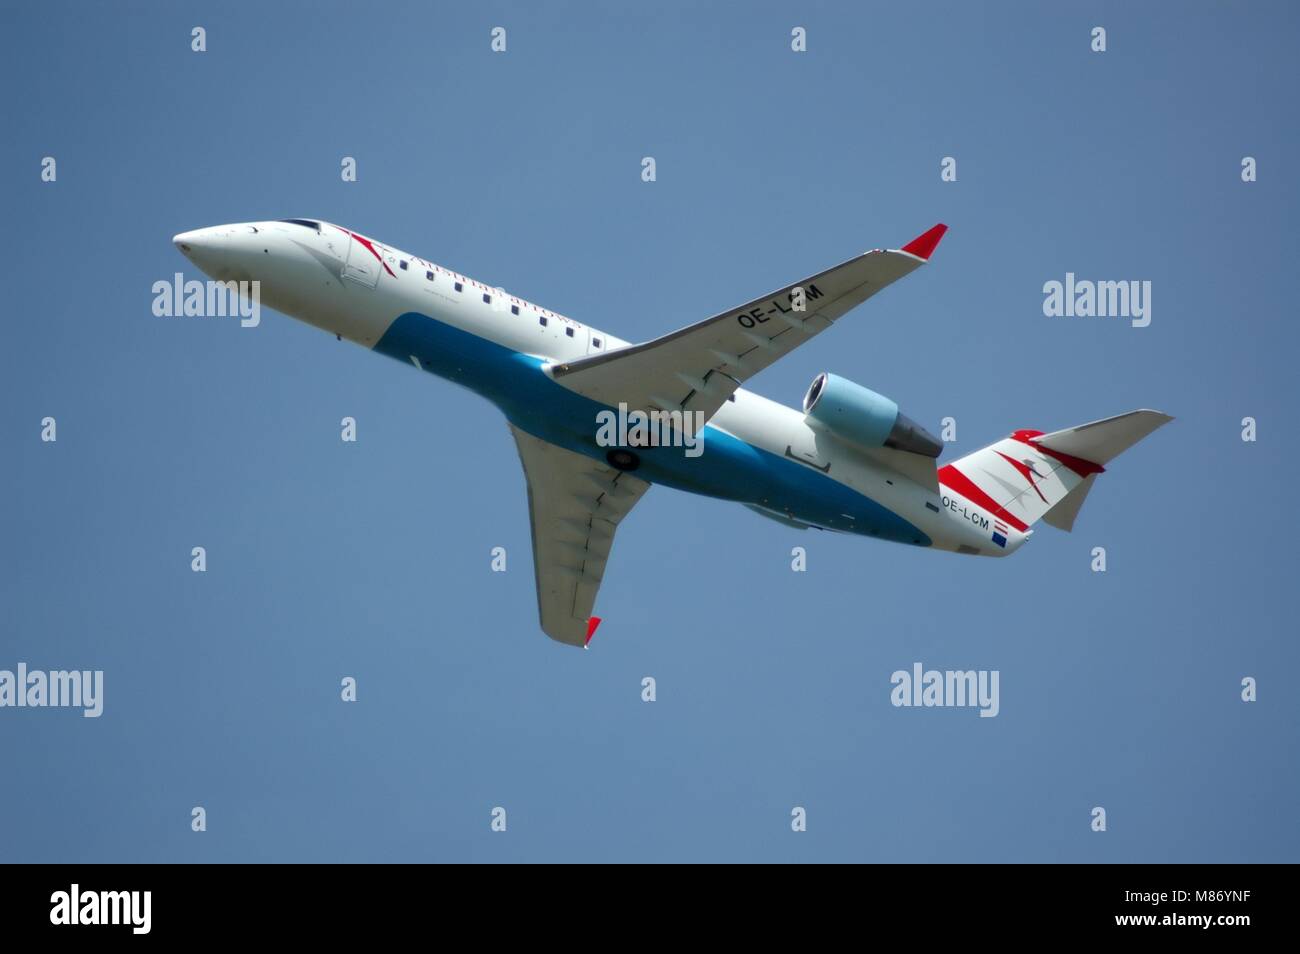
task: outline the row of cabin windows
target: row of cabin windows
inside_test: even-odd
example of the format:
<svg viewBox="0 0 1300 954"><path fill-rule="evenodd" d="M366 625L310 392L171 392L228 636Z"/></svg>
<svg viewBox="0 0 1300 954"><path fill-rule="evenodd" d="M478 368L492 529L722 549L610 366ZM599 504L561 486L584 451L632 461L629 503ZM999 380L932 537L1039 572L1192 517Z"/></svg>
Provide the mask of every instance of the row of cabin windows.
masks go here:
<svg viewBox="0 0 1300 954"><path fill-rule="evenodd" d="M575 337L575 328L566 325L565 330L566 336L571 338ZM601 339L598 337L592 337L592 346L596 348L601 348ZM539 324L544 327L548 325L548 319L544 316L539 316Z"/></svg>
<svg viewBox="0 0 1300 954"><path fill-rule="evenodd" d="M592 341L593 347L598 348L602 347L601 339L593 336ZM491 304L491 297L490 293L484 293L481 298L485 304ZM511 308L512 315L518 316L520 312L519 306L512 303ZM566 326L565 332L568 337L575 337L575 329ZM455 281L454 286L456 292L463 292L463 284L459 281ZM548 319L544 316L539 316L539 324L544 327L548 325ZM426 270L426 278L429 282L434 280L434 271ZM408 270L408 261L400 260L399 265L402 270Z"/></svg>

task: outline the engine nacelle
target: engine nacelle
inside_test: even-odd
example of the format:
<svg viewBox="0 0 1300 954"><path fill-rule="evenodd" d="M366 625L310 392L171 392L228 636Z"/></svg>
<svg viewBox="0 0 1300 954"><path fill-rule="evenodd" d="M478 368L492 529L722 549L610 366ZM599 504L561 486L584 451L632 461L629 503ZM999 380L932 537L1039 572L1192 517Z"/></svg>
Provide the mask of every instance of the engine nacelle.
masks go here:
<svg viewBox="0 0 1300 954"><path fill-rule="evenodd" d="M887 447L935 458L942 453L942 443L922 427L900 412L897 403L886 397L839 376L824 372L814 380L804 399L803 408L807 419L848 442L869 449Z"/></svg>

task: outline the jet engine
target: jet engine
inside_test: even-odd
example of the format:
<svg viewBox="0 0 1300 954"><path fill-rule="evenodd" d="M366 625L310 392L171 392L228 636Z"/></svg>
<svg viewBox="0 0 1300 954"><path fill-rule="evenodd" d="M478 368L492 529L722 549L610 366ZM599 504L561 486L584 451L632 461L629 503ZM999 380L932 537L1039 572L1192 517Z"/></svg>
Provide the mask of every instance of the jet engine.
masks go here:
<svg viewBox="0 0 1300 954"><path fill-rule="evenodd" d="M812 383L803 401L805 418L811 426L818 426L851 444L867 449L886 447L934 458L940 457L943 443L918 424L900 412L897 403L886 397L839 376L823 372Z"/></svg>

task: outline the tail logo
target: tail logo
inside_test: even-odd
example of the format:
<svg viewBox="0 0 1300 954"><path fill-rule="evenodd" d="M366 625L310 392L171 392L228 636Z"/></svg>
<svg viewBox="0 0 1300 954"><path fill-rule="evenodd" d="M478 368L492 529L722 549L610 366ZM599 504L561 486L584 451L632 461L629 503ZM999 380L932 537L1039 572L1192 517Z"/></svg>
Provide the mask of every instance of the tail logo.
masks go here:
<svg viewBox="0 0 1300 954"><path fill-rule="evenodd" d="M1029 459L1019 461L997 450L997 454L1013 466L1025 479L1030 486L1044 503L1048 502L1033 478L1046 479L1049 475L1040 474L1035 468L1035 462Z"/></svg>

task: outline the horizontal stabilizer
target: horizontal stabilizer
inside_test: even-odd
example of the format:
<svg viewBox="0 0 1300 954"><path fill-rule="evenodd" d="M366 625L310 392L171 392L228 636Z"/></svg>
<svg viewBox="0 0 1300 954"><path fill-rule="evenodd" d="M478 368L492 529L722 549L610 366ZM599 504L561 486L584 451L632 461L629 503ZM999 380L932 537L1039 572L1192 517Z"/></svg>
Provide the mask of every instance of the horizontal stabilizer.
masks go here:
<svg viewBox="0 0 1300 954"><path fill-rule="evenodd" d="M1102 466L1173 418L1158 411L1144 409L1035 437L1033 441L1040 446Z"/></svg>

